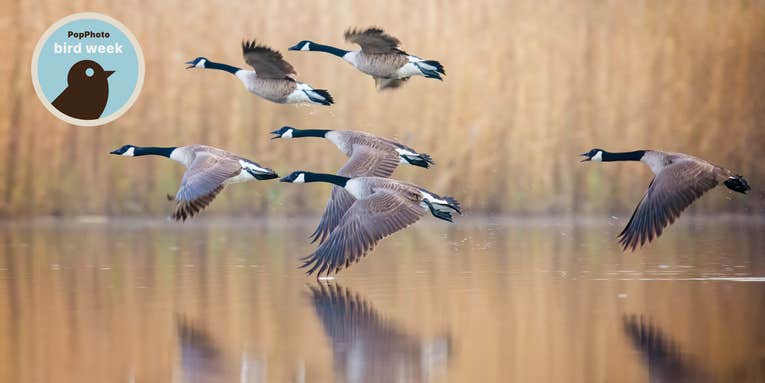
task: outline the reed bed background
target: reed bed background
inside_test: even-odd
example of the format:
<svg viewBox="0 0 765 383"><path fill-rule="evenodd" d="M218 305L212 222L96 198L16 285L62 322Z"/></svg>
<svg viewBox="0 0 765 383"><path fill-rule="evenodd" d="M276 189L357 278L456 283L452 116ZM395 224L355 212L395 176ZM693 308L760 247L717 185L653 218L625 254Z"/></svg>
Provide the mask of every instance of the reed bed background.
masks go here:
<svg viewBox="0 0 765 383"><path fill-rule="evenodd" d="M577 155L596 146L614 151L652 148L693 154L738 171L749 179L754 191L747 199L719 190L700 200L694 211L763 213L765 164L761 159L765 141L765 2L749 1L602 2L598 1L387 1L214 1L194 3L172 0L160 2L54 1L4 1L1 7L0 92L0 215L12 217L35 215L161 215L170 210L164 195L176 191L183 169L173 162L156 158L123 159L106 154L122 144L170 146L204 143L232 150L285 174L296 169L333 172L346 160L331 144L318 140L270 141L268 132L286 124L301 128L356 129L396 138L433 156L438 165L430 170L402 168L394 176L461 199L470 212L504 214L629 213L652 178L648 169L637 164L579 165ZM74 127L56 120L37 100L30 77L30 60L38 37L58 18L85 10L106 13L127 25L141 42L146 62L144 89L132 109L117 121L99 128ZM402 40L406 51L443 62L449 75L444 83L417 77L399 90L378 93L370 79L336 58L322 53L289 52L285 49L303 38L347 48L341 34L347 27L379 25ZM299 79L330 91L338 102L332 108L276 105L248 94L234 78L222 72L184 70L183 62L198 56L237 65L242 64L239 42L252 37L281 51L299 72ZM322 209L330 188L263 182L232 186L216 200L207 214L313 215Z"/></svg>

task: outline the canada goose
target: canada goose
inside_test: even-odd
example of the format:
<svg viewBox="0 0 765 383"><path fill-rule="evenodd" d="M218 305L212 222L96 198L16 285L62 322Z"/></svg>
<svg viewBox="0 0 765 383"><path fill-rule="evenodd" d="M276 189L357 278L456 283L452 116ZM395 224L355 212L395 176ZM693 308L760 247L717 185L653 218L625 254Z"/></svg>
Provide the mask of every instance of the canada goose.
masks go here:
<svg viewBox="0 0 765 383"><path fill-rule="evenodd" d="M422 76L442 80L441 75L445 75L444 67L436 60L425 60L407 53L399 49L400 41L396 38L387 34L380 28L373 27L365 30L350 29L345 32L344 36L347 41L361 46L361 50L355 51L348 51L333 47L316 43L308 40L304 40L289 48L289 50L306 51L319 51L329 53L339 57L348 62L362 72L372 76L379 90L399 87L412 76Z"/></svg>
<svg viewBox="0 0 765 383"><path fill-rule="evenodd" d="M430 337L424 337L410 332L391 319L387 318L363 297L336 284L327 285L320 283L318 287L310 286L310 299L324 331L330 342L332 351L333 366L336 376L335 381L372 383L377 382L416 382L427 381L422 377L431 377L447 368L452 349L451 336L447 333Z"/></svg>
<svg viewBox="0 0 765 383"><path fill-rule="evenodd" d="M318 270L317 277L323 273L337 272L344 267L348 267L351 262L356 262L375 246L379 240L407 227L421 218L429 210L434 217L452 222L452 212L461 214L460 204L452 197L441 197L415 185L387 178L377 177L357 177L353 178L337 175L300 171L296 171L279 181L294 183L325 182L342 187L352 195L355 200L343 215L337 226L330 234L326 241L319 246L315 252L305 258L302 267L311 267L307 272L309 275Z"/></svg>
<svg viewBox="0 0 765 383"><path fill-rule="evenodd" d="M129 157L148 155L157 155L167 157L184 165L187 169L183 176L181 185L175 197L168 195L168 200L176 200L176 207L171 216L174 220L185 220L192 217L209 205L226 184L240 183L255 180L265 180L277 178L277 173L254 162L226 151L213 147L202 145L194 145L178 147L140 147L132 145L125 145L109 153Z"/></svg>
<svg viewBox="0 0 765 383"><path fill-rule="evenodd" d="M750 188L747 182L742 176L734 174L731 170L714 165L706 161L689 155L651 150L641 150L619 153L611 153L601 149L594 149L581 155L587 157L581 161L607 162L616 161L641 161L648 165L655 175L627 225L619 235L619 240L625 251L628 247L633 250L661 235L664 228L675 221L682 211L702 195L722 182L731 190L745 194Z"/></svg>
<svg viewBox="0 0 765 383"><path fill-rule="evenodd" d="M324 105L331 105L334 101L328 91L320 89L314 89L307 84L295 80L297 73L290 63L284 60L280 53L262 45L256 45L255 41L244 41L242 45L243 55L246 63L251 66L254 70L243 69L225 64L213 62L204 57L199 57L185 63L189 65L186 69L199 68L223 70L236 76L244 85L249 92L266 99L280 104L309 103Z"/></svg>
<svg viewBox="0 0 765 383"><path fill-rule="evenodd" d="M417 152L411 148L389 139L376 136L365 132L328 130L304 130L286 126L272 132L275 138L323 137L335 144L344 154L350 158L338 172L340 176L352 177L373 176L386 178L391 176L399 163L403 163L426 168L434 163L428 154ZM318 226L312 236L312 243L318 240L321 244L338 224L343 215L353 203L354 199L345 189L339 186L334 186Z"/></svg>

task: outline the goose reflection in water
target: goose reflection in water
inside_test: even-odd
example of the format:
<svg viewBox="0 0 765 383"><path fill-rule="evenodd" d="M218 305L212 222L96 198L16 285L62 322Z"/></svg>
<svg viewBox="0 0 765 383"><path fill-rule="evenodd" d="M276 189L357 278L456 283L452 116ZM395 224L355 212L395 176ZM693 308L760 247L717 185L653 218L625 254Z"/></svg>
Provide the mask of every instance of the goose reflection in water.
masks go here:
<svg viewBox="0 0 765 383"><path fill-rule="evenodd" d="M408 334L393 322L383 317L368 302L358 295L335 284L311 287L311 299L326 334L330 338L334 361L334 370L338 381L351 383L360 382L427 382L432 377L446 371L451 351L451 340L448 335L429 339Z"/></svg>
<svg viewBox="0 0 765 383"><path fill-rule="evenodd" d="M641 317L631 316L624 316L624 332L641 356L648 369L650 383L659 383L670 382L674 383L697 382L711 382L710 378L701 372L696 364L683 354L676 343L659 329Z"/></svg>
<svg viewBox="0 0 765 383"><path fill-rule="evenodd" d="M743 361L723 371L717 376L704 369L691 357L683 353L677 343L657 327L642 318L634 316L624 316L624 332L641 356L648 368L649 382L654 383L701 383L718 382L722 383L737 382L765 382L765 351L758 353L751 354Z"/></svg>
<svg viewBox="0 0 765 383"><path fill-rule="evenodd" d="M174 382L193 383L234 382L264 382L264 365L261 359L250 359L246 353L242 353L240 358L231 357L221 350L207 330L201 327L199 323L192 322L179 314L176 318L176 324L180 354L180 373L175 376Z"/></svg>

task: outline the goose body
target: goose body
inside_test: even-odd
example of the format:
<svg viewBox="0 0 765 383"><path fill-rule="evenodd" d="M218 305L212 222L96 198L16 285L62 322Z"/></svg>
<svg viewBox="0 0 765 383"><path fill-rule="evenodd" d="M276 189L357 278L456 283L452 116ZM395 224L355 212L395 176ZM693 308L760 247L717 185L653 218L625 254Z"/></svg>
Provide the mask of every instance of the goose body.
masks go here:
<svg viewBox="0 0 765 383"><path fill-rule="evenodd" d="M328 274L349 266L351 262L356 262L370 251L382 239L416 222L428 212L437 218L452 222L452 213L462 214L459 203L451 197L442 197L418 186L389 178L375 177L346 177L337 175L297 171L280 180L284 182L298 183L319 182L331 183L345 189L353 197L353 202L342 215L338 224L314 253L305 258L302 267L308 267L308 274L315 272Z"/></svg>
<svg viewBox="0 0 765 383"><path fill-rule="evenodd" d="M619 236L619 240L624 250L629 249L634 250L658 237L668 225L672 224L686 208L707 191L722 183L731 190L745 194L750 188L746 180L741 176L728 169L718 166L696 157L681 153L675 153L652 150L640 150L631 152L611 153L601 149L594 149L581 155L586 157L583 161L609 162L616 161L639 161L644 163L651 169L655 176L626 226Z"/></svg>
<svg viewBox="0 0 765 383"><path fill-rule="evenodd" d="M262 45L256 45L255 41L249 42L245 41L242 45L243 56L247 64L251 66L252 70L239 68L225 64L213 62L204 57L199 57L186 63L190 65L187 69L195 68L223 70L236 76L249 92L276 103L284 104L305 103L325 105L331 105L334 101L328 91L320 89L314 89L309 85L295 80L297 73L290 63L284 60L280 53Z"/></svg>
<svg viewBox="0 0 765 383"><path fill-rule="evenodd" d="M125 145L109 153L129 157L148 155L157 155L169 158L184 165L187 169L183 176L180 188L174 197L168 196L168 199L176 201L176 207L170 218L177 220L185 220L192 217L208 206L212 201L223 189L225 185L256 180L267 180L279 177L273 170L262 166L255 162L221 149L203 145L194 145L178 147L140 147L132 145Z"/></svg>
<svg viewBox="0 0 765 383"><path fill-rule="evenodd" d="M326 45L316 43L308 40L304 40L289 48L290 50L305 51L318 51L332 54L341 58L355 67L360 71L373 77L379 90L399 87L412 76L421 76L441 80L446 71L439 62L434 60L426 60L407 53L399 48L400 42L397 38L387 34L380 28L369 28L364 30L349 29L345 33L345 38L348 42L357 44L361 46L361 50L348 51Z"/></svg>
<svg viewBox="0 0 765 383"><path fill-rule="evenodd" d="M348 162L338 171L338 175L349 177L361 177L365 176L390 177L399 164L408 164L421 167L428 168L433 162L430 156L424 153L419 153L411 148L393 140L358 131L318 130L304 130L286 126L272 132L275 138L291 138L314 137L324 138L336 145L339 150L349 157ZM343 188L335 185L332 190L329 200L318 225L312 236L312 242L319 241L321 244L338 224L343 215L353 203L354 199L352 195Z"/></svg>

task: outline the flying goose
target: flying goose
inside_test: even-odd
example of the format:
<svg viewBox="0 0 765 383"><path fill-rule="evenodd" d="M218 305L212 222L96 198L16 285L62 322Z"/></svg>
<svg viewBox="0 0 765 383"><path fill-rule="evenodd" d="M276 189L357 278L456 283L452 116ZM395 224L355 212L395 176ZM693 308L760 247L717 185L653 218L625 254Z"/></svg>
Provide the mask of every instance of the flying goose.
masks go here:
<svg viewBox="0 0 765 383"><path fill-rule="evenodd" d="M707 191L722 183L731 190L745 194L750 188L746 180L728 169L714 165L706 161L689 155L651 150L641 150L619 153L611 153L601 149L593 149L581 155L587 157L581 161L607 162L616 161L641 161L648 165L655 175L627 225L619 235L619 241L625 250L629 248L633 250L661 235L664 228L675 221L682 211Z"/></svg>
<svg viewBox="0 0 765 383"><path fill-rule="evenodd" d="M349 382L414 382L425 381L422 377L431 377L447 368L453 346L451 337L448 333L432 337L425 337L408 332L393 320L384 316L369 302L361 296L336 284L327 285L320 283L318 287L310 286L310 299L325 333L331 343L333 366L338 381Z"/></svg>
<svg viewBox="0 0 765 383"><path fill-rule="evenodd" d="M286 126L272 132L274 139L280 138L323 137L336 145L350 160L338 171L338 175L349 177L373 176L386 178L391 176L399 163L427 168L434 163L428 154L417 152L413 149L393 140L358 131L319 130L315 129L300 129ZM350 208L354 200L353 196L343 188L339 186L334 186L326 207L316 230L311 236L313 242L317 241L321 244L338 224L344 213Z"/></svg>
<svg viewBox="0 0 765 383"><path fill-rule="evenodd" d="M178 147L140 147L132 145L125 145L109 153L129 157L148 155L157 155L167 157L184 165L187 169L183 176L180 188L174 197L168 195L168 200L176 200L176 207L170 218L177 220L185 220L192 217L209 205L226 184L240 183L255 180L265 180L277 178L277 173L254 162L221 149L203 145L194 145Z"/></svg>
<svg viewBox="0 0 765 383"><path fill-rule="evenodd" d="M343 214L336 228L332 230L326 241L319 246L315 252L305 258L302 267L309 267L308 274L318 271L317 277L323 273L328 274L349 266L351 262L357 262L382 239L416 222L429 211L437 218L452 222L452 213L462 214L459 203L451 197L441 197L415 185L387 178L377 177L357 177L353 178L337 175L300 171L296 171L279 181L294 183L325 182L343 187L355 200Z"/></svg>
<svg viewBox="0 0 765 383"><path fill-rule="evenodd" d="M347 41L361 46L361 50L353 51L348 51L326 45L319 44L308 40L304 40L289 48L289 50L306 51L319 51L329 53L339 57L348 62L362 72L372 76L379 90L399 87L412 76L422 76L442 80L441 75L445 75L444 67L436 60L425 60L407 53L399 48L400 41L379 28L372 27L365 30L351 29L347 30L344 35Z"/></svg>
<svg viewBox="0 0 765 383"><path fill-rule="evenodd" d="M244 85L249 92L266 99L280 104L309 103L324 105L331 105L334 101L328 91L320 89L314 89L310 85L295 80L297 73L291 64L284 60L280 53L262 45L256 45L255 41L244 41L242 44L243 56L246 63L255 70L249 70L211 61L204 57L199 57L185 63L189 65L186 69L197 68L223 70L236 76Z"/></svg>

